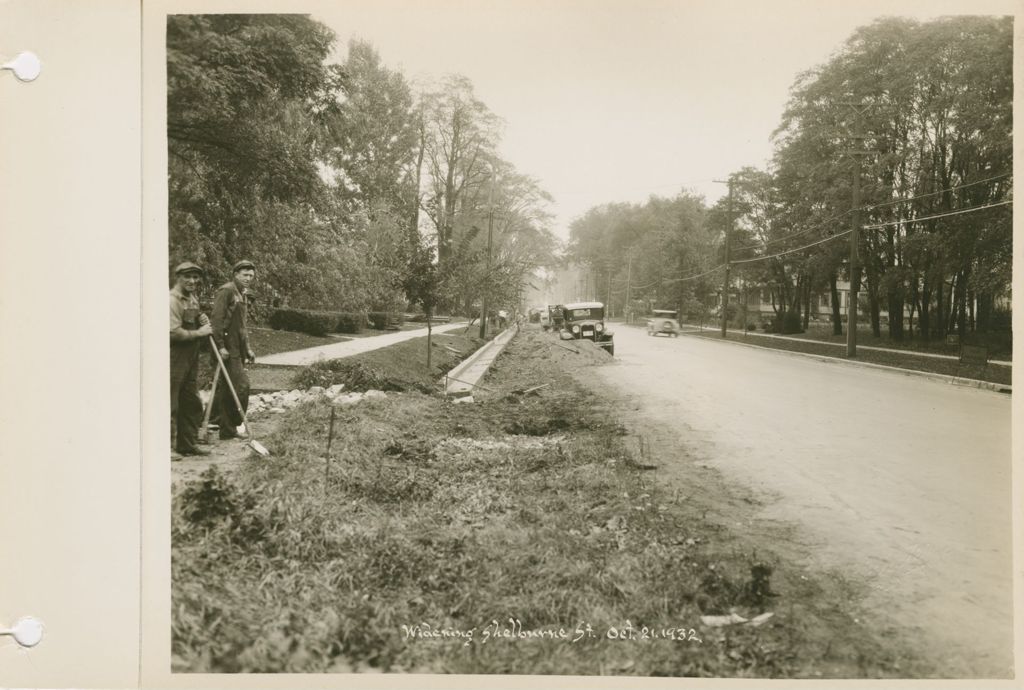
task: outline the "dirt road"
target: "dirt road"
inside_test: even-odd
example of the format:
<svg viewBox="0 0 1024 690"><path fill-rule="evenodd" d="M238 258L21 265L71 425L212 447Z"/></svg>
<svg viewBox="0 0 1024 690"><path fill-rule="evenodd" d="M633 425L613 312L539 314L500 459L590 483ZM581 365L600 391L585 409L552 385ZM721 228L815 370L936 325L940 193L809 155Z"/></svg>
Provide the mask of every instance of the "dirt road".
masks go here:
<svg viewBox="0 0 1024 690"><path fill-rule="evenodd" d="M764 502L757 519L796 524L795 543L764 545L806 560L811 567L837 570L864 587L864 603L875 622L897 626L934 661L942 675L965 677L1009 677L1012 666L1012 578L1009 396L875 370L825 363L775 352L682 336L677 339L647 337L642 330L620 326L616 330L617 363L594 372L630 399L637 418L676 430L675 439L688 451L661 448L665 481L678 481L685 463L705 464L721 472L725 479L755 492Z"/></svg>

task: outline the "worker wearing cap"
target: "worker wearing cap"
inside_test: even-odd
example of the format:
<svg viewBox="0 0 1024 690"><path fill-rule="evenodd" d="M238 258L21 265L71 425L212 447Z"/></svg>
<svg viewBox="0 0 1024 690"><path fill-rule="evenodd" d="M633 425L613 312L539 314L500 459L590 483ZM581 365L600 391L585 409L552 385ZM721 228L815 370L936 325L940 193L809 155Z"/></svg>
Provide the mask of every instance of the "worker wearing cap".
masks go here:
<svg viewBox="0 0 1024 690"><path fill-rule="evenodd" d="M255 356L249 344L247 329L247 302L246 295L255 275L255 266L251 261L241 260L232 267L233 279L219 288L215 297L212 315L213 336L231 382L243 410L247 410L249 395L249 378L242 364L255 361ZM237 427L242 423L242 415L226 385L217 389L210 420L218 424L220 439L228 439L238 437Z"/></svg>
<svg viewBox="0 0 1024 690"><path fill-rule="evenodd" d="M198 447L198 429L202 419L203 409L197 386L199 351L200 343L212 333L209 318L200 312L197 291L203 276L203 270L193 262L183 262L175 268L175 284L170 291L170 372L171 394L171 437L172 459L177 460L184 455L208 455L209 451Z"/></svg>

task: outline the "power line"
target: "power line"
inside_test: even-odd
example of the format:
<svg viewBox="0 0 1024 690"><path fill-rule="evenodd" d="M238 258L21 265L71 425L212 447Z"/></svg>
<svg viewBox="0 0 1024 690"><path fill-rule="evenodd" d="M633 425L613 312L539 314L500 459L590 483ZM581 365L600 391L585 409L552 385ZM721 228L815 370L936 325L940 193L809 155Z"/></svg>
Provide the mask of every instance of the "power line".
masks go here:
<svg viewBox="0 0 1024 690"><path fill-rule="evenodd" d="M831 217L812 227L774 239L765 240L762 244L750 245L737 248L736 251L747 249L759 249L770 244L780 242L807 234L813 231L823 229L826 225L843 218L851 213L851 209Z"/></svg>
<svg viewBox="0 0 1024 690"><path fill-rule="evenodd" d="M867 206L862 206L858 210L864 211L908 202L974 186L1011 176L1011 172L998 175L969 183L929 193ZM754 244L736 248L736 251L748 249L759 249L768 245L804 235L814 231L822 229L832 222L839 220L850 214L853 209L833 216L812 227L777 238L765 240L760 244ZM863 226L868 229L874 226Z"/></svg>
<svg viewBox="0 0 1024 690"><path fill-rule="evenodd" d="M771 255L749 259L732 261L733 264L750 263L779 257L788 254L804 250L844 236L851 233L853 230L847 230L836 234L807 245Z"/></svg>
<svg viewBox="0 0 1024 690"><path fill-rule="evenodd" d="M995 207L1012 204L1013 200L1008 200L982 206L972 207L950 212L917 218L893 221L884 223L868 225L863 226L864 229L878 229L890 226L925 221L950 216L963 214Z"/></svg>
<svg viewBox="0 0 1024 690"><path fill-rule="evenodd" d="M715 272L719 269L725 266L727 264L722 264L706 272L690 276L682 277L683 278L666 279L662 282L683 282L689 280L694 280L698 278L703 277L710 274Z"/></svg>
<svg viewBox="0 0 1024 690"><path fill-rule="evenodd" d="M669 283L682 282L695 279L709 275L724 267L726 264L721 264L703 273L677 278L672 278L658 279L648 283L638 286L633 286L633 289L644 289L660 283Z"/></svg>
<svg viewBox="0 0 1024 690"><path fill-rule="evenodd" d="M877 204L868 206L864 206L861 210L867 210L889 206L929 197L978 185L1011 176L1013 173L1004 173L1002 174L965 184L933 192Z"/></svg>

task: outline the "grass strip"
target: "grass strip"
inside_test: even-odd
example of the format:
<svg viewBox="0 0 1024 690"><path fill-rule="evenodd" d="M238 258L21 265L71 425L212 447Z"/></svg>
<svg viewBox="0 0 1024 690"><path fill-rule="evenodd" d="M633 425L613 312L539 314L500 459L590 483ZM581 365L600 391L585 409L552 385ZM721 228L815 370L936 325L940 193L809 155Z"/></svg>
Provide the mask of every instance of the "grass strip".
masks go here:
<svg viewBox="0 0 1024 690"><path fill-rule="evenodd" d="M524 332L499 357L487 384L496 391L477 404L458 404L412 390L339 410L330 475L324 457L330 408L321 401L291 409L267 443L276 450L272 462L255 462L229 476L212 469L193 482L176 486L172 510L172 659L175 672L403 672L741 677L885 677L923 674L917 662L882 631L856 621L856 591L839 576L808 577L762 548L754 550L737 531L709 519L699 502L669 491L633 457L633 440L615 419L615 407L576 383L570 371L610 359L586 342L580 354L565 352L543 335ZM767 611L776 614L762 626L705 627L699 616L734 612L747 618Z"/></svg>
<svg viewBox="0 0 1024 690"><path fill-rule="evenodd" d="M894 352L884 352L859 348L856 357L851 360L900 368L1009 385L1012 383L1012 368L1003 366L988 366L962 365L957 361L915 356L911 351L906 354ZM832 344L822 343L809 340L802 341L760 337L756 336L746 337L740 333L729 332L727 336L728 340L758 347L847 359L843 349ZM685 335L718 340L722 339L720 332L715 331L699 332L686 331Z"/></svg>

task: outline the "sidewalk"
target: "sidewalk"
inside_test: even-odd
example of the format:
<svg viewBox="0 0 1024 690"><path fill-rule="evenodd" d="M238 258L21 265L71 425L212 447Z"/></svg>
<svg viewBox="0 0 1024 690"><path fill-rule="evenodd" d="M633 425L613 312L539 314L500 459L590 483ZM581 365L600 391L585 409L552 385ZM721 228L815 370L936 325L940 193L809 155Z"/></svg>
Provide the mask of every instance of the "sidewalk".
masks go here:
<svg viewBox="0 0 1024 690"><path fill-rule="evenodd" d="M258 364L285 366L306 366L320 360L343 358L389 346L397 343L427 335L427 327L419 329L396 332L354 339L347 341L264 356L258 359ZM431 329L433 334L466 328L466 322L439 324Z"/></svg>
<svg viewBox="0 0 1024 690"><path fill-rule="evenodd" d="M958 361L957 356L923 352L911 350L862 345L858 344L857 349L931 358L947 360ZM750 336L817 344L845 348L845 343L837 343L806 338L798 338L776 334L762 333L754 331L748 331L745 335ZM706 328L702 329L688 324L681 324L681 329L687 329L699 332L721 330L716 328ZM989 359L988 364L993 365L1012 367L1012 361L996 360ZM742 335L742 331L735 329L729 329L729 333Z"/></svg>

